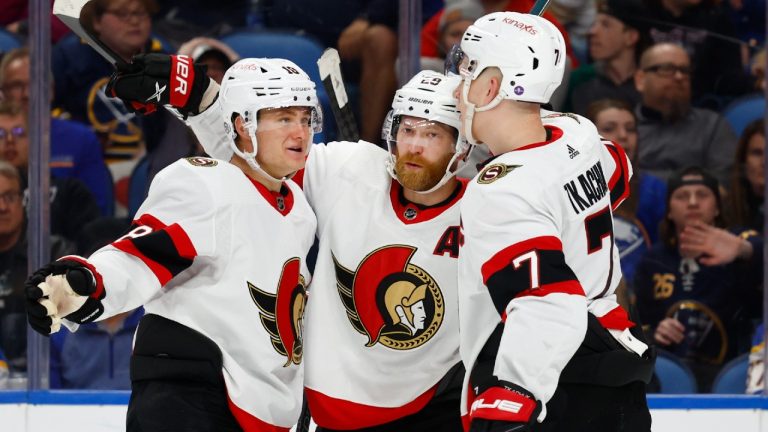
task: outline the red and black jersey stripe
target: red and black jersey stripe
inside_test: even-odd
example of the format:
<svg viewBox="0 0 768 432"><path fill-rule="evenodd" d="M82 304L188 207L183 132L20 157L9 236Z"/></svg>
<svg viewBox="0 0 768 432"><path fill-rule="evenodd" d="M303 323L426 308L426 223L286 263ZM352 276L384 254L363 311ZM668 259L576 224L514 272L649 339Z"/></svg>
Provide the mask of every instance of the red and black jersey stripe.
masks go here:
<svg viewBox="0 0 768 432"><path fill-rule="evenodd" d="M582 286L566 262L562 250L562 243L558 238L551 236L542 236L523 241L504 249L497 253L481 267L482 275L497 312L502 316L502 320L506 319L505 309L512 299L526 296L543 296L553 293L561 293L585 296ZM536 255L532 259L525 259L532 253Z"/></svg>
<svg viewBox="0 0 768 432"><path fill-rule="evenodd" d="M179 224L166 225L151 215L145 214L132 223L131 232L135 232L138 227L148 227L146 234L128 235L111 244L116 248L124 252L135 256L145 263L149 269L153 272L163 286L181 272L190 267L197 253L189 237Z"/></svg>
<svg viewBox="0 0 768 432"><path fill-rule="evenodd" d="M605 140L605 145L615 162L616 167L609 181L608 186L610 191L611 205L613 211L629 196L630 190L629 182L630 180L630 174L628 158L624 150L619 145Z"/></svg>

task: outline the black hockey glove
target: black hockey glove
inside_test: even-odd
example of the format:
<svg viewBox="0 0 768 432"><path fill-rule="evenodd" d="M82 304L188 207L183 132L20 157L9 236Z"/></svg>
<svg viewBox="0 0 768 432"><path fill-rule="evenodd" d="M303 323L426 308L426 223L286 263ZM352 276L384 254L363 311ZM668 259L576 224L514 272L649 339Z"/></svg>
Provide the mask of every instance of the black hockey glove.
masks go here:
<svg viewBox="0 0 768 432"><path fill-rule="evenodd" d="M93 321L103 313L104 309L101 301L105 294L104 289L99 287L92 271L79 261L72 259L63 259L49 263L32 274L25 283L27 315L31 327L36 331L46 336L59 331L61 319L65 318L73 322L81 324Z"/></svg>
<svg viewBox="0 0 768 432"><path fill-rule="evenodd" d="M505 381L495 380L485 385L475 388L475 397L470 410L470 432L529 432L541 411L541 405L530 392L519 386Z"/></svg>
<svg viewBox="0 0 768 432"><path fill-rule="evenodd" d="M149 114L157 110L159 106L170 105L177 109L184 116L199 114L205 107L201 107L201 102L212 80L206 74L207 66L193 63L191 58L187 56L182 56L154 53L136 55L125 69L114 71L106 87L106 92L108 96L120 98L130 110L144 114Z"/></svg>

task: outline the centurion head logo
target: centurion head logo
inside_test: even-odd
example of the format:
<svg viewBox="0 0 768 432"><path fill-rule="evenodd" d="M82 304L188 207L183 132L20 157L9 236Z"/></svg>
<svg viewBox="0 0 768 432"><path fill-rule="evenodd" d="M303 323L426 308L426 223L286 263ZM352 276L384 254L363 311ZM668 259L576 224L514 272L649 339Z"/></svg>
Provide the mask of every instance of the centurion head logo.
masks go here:
<svg viewBox="0 0 768 432"><path fill-rule="evenodd" d="M300 258L292 258L284 264L275 294L262 290L249 282L248 286L252 299L259 309L261 323L270 336L273 348L280 354L288 358L284 366L301 363L303 352L303 319L307 295L305 279L300 273Z"/></svg>
<svg viewBox="0 0 768 432"><path fill-rule="evenodd" d="M387 347L398 350L407 350L415 348L425 343L433 337L441 326L444 316L444 301L440 289L433 278L425 270L409 262L417 248L403 245L392 245L377 249L364 258L354 272L346 268L333 256L337 280L337 288L341 299L346 309L349 321L357 331L368 338L366 346L370 347L380 343Z"/></svg>

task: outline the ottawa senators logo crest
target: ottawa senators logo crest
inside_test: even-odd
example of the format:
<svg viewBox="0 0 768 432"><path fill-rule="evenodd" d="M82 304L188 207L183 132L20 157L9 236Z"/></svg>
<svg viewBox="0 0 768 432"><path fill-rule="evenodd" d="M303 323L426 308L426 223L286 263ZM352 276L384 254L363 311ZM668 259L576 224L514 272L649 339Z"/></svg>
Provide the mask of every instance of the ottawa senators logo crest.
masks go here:
<svg viewBox="0 0 768 432"><path fill-rule="evenodd" d="M287 367L293 363L297 365L301 363L303 352L303 318L307 295L305 279L300 273L300 258L292 258L285 263L278 283L277 294L272 294L260 289L249 282L248 286L251 297L259 309L260 320L264 328L270 335L273 348L280 354L287 357L287 362L282 366Z"/></svg>
<svg viewBox="0 0 768 432"><path fill-rule="evenodd" d="M348 319L355 329L369 339L365 346L371 347L377 343L396 350L408 350L423 345L435 335L440 327L444 318L444 300L439 287L433 278L423 269L409 262L417 249L411 246L394 245L380 248L367 255L354 271L344 268L333 255L339 295L347 311Z"/></svg>

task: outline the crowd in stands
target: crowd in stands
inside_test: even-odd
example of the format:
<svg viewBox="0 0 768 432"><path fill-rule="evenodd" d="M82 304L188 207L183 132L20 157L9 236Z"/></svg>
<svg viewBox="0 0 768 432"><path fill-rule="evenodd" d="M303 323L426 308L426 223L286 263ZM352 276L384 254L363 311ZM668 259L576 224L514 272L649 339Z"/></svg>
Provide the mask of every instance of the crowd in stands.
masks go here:
<svg viewBox="0 0 768 432"><path fill-rule="evenodd" d="M762 316L765 133L763 92L765 85L765 2L757 0L554 0L544 16L564 32L568 46L566 79L553 98L550 109L575 113L593 120L600 134L625 148L634 168L630 198L615 213L614 235L621 255L625 284L624 301L632 306L654 345L677 356L694 370L700 391L708 392L718 371L726 362L748 351ZM69 253L88 254L122 234L129 225L129 199L142 201L151 177L178 158L205 154L182 120L165 111L149 116L140 116L103 92L113 67L54 18L52 24L50 159L51 254L54 258ZM226 69L242 55L221 41L230 33L251 31L300 34L317 44L339 50L352 104L358 114L360 138L380 144L382 126L396 88L409 77L398 77L398 0L218 0L215 6L206 1L93 0L83 23L126 61L138 53L182 53L208 66L208 76L220 82ZM26 327L21 287L27 274L26 211L30 129L37 126L29 122L30 50L23 46L0 54L0 388L8 375L26 371ZM51 339L51 386L57 388L127 389L130 343L142 309L69 333L64 330ZM421 67L443 71L443 60L471 22L485 14L501 10L527 12L534 0L423 0L421 40ZM23 42L29 40L27 1L9 1L0 25ZM758 98L763 104L737 119L728 116L743 100ZM477 164L490 155L478 148ZM735 121L749 123L742 131Z"/></svg>

